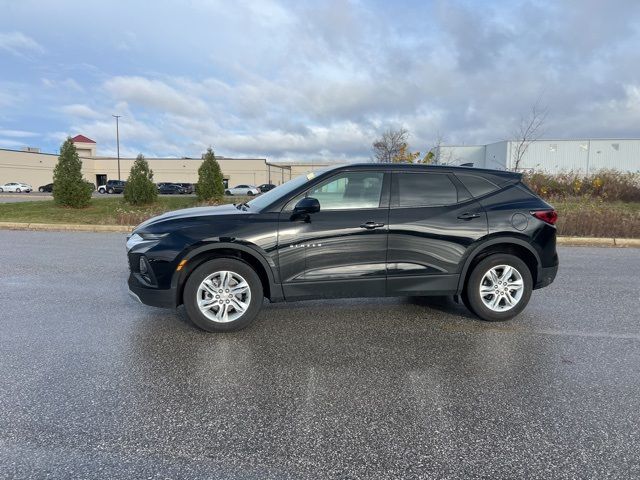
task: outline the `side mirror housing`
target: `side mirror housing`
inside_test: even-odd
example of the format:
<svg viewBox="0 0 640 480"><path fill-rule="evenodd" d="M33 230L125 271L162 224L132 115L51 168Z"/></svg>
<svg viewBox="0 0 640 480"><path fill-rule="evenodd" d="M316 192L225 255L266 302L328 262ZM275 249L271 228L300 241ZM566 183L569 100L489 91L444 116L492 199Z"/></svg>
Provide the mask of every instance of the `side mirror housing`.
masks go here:
<svg viewBox="0 0 640 480"><path fill-rule="evenodd" d="M319 201L315 198L309 197L305 197L298 202L294 208L294 214L309 214L316 213L320 211L320 205Z"/></svg>

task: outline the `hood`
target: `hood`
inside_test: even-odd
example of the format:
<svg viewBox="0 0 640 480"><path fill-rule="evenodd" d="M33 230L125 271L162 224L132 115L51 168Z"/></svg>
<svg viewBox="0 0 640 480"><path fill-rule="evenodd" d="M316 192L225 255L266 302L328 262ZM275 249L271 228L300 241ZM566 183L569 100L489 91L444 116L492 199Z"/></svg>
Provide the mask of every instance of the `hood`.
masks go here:
<svg viewBox="0 0 640 480"><path fill-rule="evenodd" d="M231 204L209 207L196 207L171 211L149 219L138 225L133 232L160 233L167 228L181 228L200 223L206 218L227 216L231 215L236 216L245 215L250 212L237 209L233 204Z"/></svg>

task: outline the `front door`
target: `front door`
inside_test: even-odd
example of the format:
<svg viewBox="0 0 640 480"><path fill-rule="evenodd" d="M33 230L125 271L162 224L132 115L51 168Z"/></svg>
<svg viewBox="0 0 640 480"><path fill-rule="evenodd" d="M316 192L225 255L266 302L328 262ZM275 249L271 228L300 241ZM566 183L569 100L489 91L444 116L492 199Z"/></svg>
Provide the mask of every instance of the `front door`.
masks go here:
<svg viewBox="0 0 640 480"><path fill-rule="evenodd" d="M343 171L313 187L295 198L285 207L280 215L279 228L279 264L286 300L323 297L382 296L385 291L387 235L388 227L388 179L382 171ZM299 200L305 196L318 199L320 206L320 212L302 216L293 214L293 209Z"/></svg>

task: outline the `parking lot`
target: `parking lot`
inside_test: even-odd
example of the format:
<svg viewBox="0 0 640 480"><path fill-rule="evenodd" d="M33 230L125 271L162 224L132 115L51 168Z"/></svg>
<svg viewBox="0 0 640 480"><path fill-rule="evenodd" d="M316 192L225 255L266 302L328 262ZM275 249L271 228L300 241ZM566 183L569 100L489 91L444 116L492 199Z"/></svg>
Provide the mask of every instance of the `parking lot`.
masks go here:
<svg viewBox="0 0 640 480"><path fill-rule="evenodd" d="M561 267L555 284L534 293L529 307L515 320L500 324L479 322L451 301L396 298L320 301L266 305L252 328L232 334L208 334L193 328L180 308L177 313L139 305L127 295L124 235L110 234L0 231L0 478L20 478L298 478L637 478L640 474L640 249L560 248Z"/></svg>

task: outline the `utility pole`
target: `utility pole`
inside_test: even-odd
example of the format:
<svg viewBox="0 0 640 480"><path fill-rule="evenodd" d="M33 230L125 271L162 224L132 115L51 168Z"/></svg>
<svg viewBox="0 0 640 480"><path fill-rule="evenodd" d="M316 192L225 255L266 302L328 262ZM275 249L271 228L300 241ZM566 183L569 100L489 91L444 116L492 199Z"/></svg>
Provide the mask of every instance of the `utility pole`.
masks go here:
<svg viewBox="0 0 640 480"><path fill-rule="evenodd" d="M120 161L119 140L119 118L123 117L121 115L112 115L116 120L116 125L117 147L117 160L118 176L118 180L121 180Z"/></svg>

